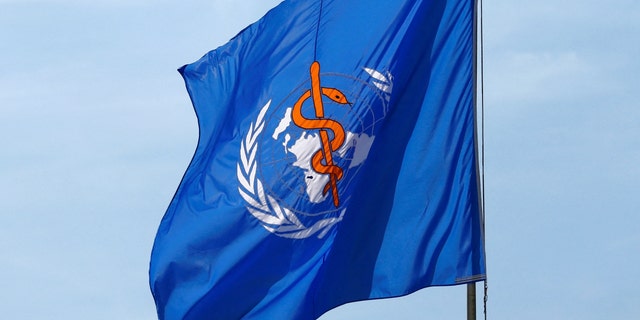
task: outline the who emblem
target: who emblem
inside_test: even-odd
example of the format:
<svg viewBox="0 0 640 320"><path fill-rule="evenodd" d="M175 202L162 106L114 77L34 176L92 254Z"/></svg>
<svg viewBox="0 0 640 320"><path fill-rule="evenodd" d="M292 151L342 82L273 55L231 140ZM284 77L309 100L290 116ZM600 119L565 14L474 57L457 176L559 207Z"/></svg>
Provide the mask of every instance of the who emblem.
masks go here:
<svg viewBox="0 0 640 320"><path fill-rule="evenodd" d="M301 84L283 101L273 108L271 99L264 105L244 136L241 142L237 167L238 190L252 216L256 218L266 230L280 237L299 239L315 235L322 239L331 228L342 220L356 184L358 173L366 160L378 129L388 111L390 97L393 87L391 74L380 72L370 68L363 68L362 77L330 73L320 73L320 64L314 61L310 68L308 79Z"/></svg>

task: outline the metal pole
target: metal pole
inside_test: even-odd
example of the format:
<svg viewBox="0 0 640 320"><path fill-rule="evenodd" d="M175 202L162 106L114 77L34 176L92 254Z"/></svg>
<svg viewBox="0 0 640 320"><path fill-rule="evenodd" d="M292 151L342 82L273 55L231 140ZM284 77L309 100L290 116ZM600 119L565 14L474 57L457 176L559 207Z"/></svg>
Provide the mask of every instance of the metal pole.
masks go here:
<svg viewBox="0 0 640 320"><path fill-rule="evenodd" d="M474 281L473 283L471 283L467 284L467 320L476 320L476 285Z"/></svg>

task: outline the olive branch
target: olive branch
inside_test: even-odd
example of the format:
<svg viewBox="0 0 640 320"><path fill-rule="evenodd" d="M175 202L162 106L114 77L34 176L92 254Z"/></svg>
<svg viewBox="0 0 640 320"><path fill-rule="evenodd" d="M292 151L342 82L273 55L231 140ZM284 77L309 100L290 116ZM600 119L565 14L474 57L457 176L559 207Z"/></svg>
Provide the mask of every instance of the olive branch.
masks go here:
<svg viewBox="0 0 640 320"><path fill-rule="evenodd" d="M291 210L280 205L276 199L266 193L260 180L257 176L257 158L258 146L257 141L265 126L264 117L270 105L270 99L261 110L255 122L252 122L245 138L241 141L239 162L237 164L237 176L239 183L238 190L241 196L246 202L246 207L253 217L259 220L266 230L281 237L296 239L307 238L317 233L317 238L323 238L333 225L341 221L347 209L343 209L339 217L322 219L310 227L305 226Z"/></svg>

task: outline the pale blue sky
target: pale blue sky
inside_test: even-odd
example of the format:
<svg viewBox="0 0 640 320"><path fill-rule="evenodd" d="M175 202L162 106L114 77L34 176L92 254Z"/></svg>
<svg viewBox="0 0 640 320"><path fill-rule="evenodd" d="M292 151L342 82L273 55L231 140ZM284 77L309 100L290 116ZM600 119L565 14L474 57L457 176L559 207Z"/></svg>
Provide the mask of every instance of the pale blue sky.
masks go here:
<svg viewBox="0 0 640 320"><path fill-rule="evenodd" d="M146 0L0 0L0 289L0 312L5 319L155 319L155 311L147 279L149 255L156 229L190 159L197 140L197 124L186 90L176 69L221 45L280 1L271 0L150 1ZM520 2L498 0L485 1L486 223L489 287L488 319L640 319L637 270L640 263L640 107L640 2L633 0ZM331 311L321 319L464 319L466 287L429 288L404 298L350 304Z"/></svg>

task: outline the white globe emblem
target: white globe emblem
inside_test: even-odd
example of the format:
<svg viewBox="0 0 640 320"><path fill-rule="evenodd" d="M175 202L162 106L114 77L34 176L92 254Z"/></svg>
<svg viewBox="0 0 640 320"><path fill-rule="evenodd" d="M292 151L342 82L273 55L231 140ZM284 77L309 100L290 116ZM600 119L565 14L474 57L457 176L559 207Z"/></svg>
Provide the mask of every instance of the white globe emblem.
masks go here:
<svg viewBox="0 0 640 320"><path fill-rule="evenodd" d="M323 148L319 131L306 129L297 126L292 119L293 104L310 88L310 80L303 83L277 106L272 106L272 101L268 101L262 108L242 140L237 168L238 186L239 193L246 202L246 208L269 232L282 237L300 239L315 235L321 239L336 224L341 221L345 213L360 169L366 160L381 121L386 115L392 88L392 76L388 73L384 74L369 68L364 68L363 79L335 74L321 74L322 88L338 88L346 97L350 104L340 104L324 98L324 119L331 119L341 124L344 129L344 143L331 153L332 163L342 169L343 176L335 185L340 198L338 206L329 188L331 175L317 172L312 165L312 156ZM302 106L302 114L308 118L315 117L313 102L309 99ZM333 139L336 133L327 130L329 139Z"/></svg>

